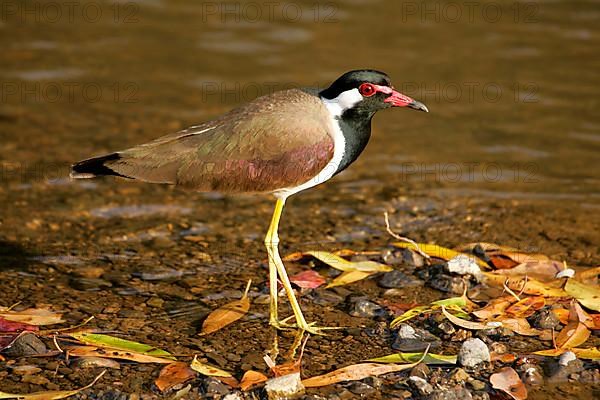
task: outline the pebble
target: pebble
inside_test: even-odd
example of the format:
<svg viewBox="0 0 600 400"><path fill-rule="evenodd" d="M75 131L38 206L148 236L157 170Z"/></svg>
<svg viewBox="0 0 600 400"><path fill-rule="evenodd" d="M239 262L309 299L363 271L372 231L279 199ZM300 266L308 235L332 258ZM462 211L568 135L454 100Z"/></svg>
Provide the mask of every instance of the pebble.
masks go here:
<svg viewBox="0 0 600 400"><path fill-rule="evenodd" d="M92 278L78 277L70 280L70 286L75 289L83 291L98 291L103 289L112 287L112 283L106 280L98 278Z"/></svg>
<svg viewBox="0 0 600 400"><path fill-rule="evenodd" d="M536 313L532 320L532 324L535 328L542 329L554 329L558 327L560 323L559 320L551 309L543 309Z"/></svg>
<svg viewBox="0 0 600 400"><path fill-rule="evenodd" d="M490 362L490 354L489 350L487 346L481 339L477 338L472 338L466 340L462 345L459 351L458 356L458 362L462 365L468 367L474 367L483 362Z"/></svg>
<svg viewBox="0 0 600 400"><path fill-rule="evenodd" d="M97 357L82 357L75 360L73 364L77 368L96 368L100 367L103 368L120 369L120 363L112 359Z"/></svg>
<svg viewBox="0 0 600 400"><path fill-rule="evenodd" d="M378 283L380 287L386 288L387 289L421 286L425 283L419 279L417 279L397 270L394 270L389 272L384 273Z"/></svg>
<svg viewBox="0 0 600 400"><path fill-rule="evenodd" d="M401 252L403 260L406 265L418 268L424 266L425 264L425 258L416 252L409 249L402 249Z"/></svg>
<svg viewBox="0 0 600 400"><path fill-rule="evenodd" d="M428 379L427 378L430 373L430 370L428 366L424 363L420 363L411 369L410 376L416 376L424 379Z"/></svg>
<svg viewBox="0 0 600 400"><path fill-rule="evenodd" d="M153 297L146 301L146 303L147 305L154 308L162 308L165 302L164 300L159 297Z"/></svg>
<svg viewBox="0 0 600 400"><path fill-rule="evenodd" d="M424 379L420 377L416 376L411 376L409 379L409 383L412 388L417 391L419 395L426 396L432 394L434 390L433 386Z"/></svg>
<svg viewBox="0 0 600 400"><path fill-rule="evenodd" d="M302 384L299 372L285 375L267 380L265 384L265 389L269 400L280 400L292 398L304 392L304 387Z"/></svg>
<svg viewBox="0 0 600 400"><path fill-rule="evenodd" d="M12 368L12 372L17 375L31 375L36 374L42 371L42 369L32 365L20 365Z"/></svg>
<svg viewBox="0 0 600 400"><path fill-rule="evenodd" d="M9 347L4 349L3 353L12 358L17 358L27 356L31 356L44 354L48 351L46 346L35 334L31 333L26 333L19 336Z"/></svg>
<svg viewBox="0 0 600 400"><path fill-rule="evenodd" d="M407 324L401 324L399 328L397 337L392 345L392 348L404 352L417 352L425 350L429 345L430 349L439 347L441 344L441 340L437 337L425 330L417 328L416 329Z"/></svg>
<svg viewBox="0 0 600 400"><path fill-rule="evenodd" d="M427 400L472 400L473 398L470 392L465 388L456 388L452 389L448 389L438 390L433 393Z"/></svg>
<svg viewBox="0 0 600 400"><path fill-rule="evenodd" d="M427 282L428 285L433 288L439 290L443 292L455 294L462 294L465 288L465 284L464 280L460 277L455 277L444 274L434 274Z"/></svg>
<svg viewBox="0 0 600 400"><path fill-rule="evenodd" d="M244 398L241 392L235 392L227 394L223 398L223 400L243 400Z"/></svg>
<svg viewBox="0 0 600 400"><path fill-rule="evenodd" d="M481 280L483 276L480 269L478 265L474 260L474 257L462 254L451 258L446 264L446 269L448 272L460 275L470 275L474 277L477 281Z"/></svg>
<svg viewBox="0 0 600 400"><path fill-rule="evenodd" d="M25 383L29 383L37 385L45 385L50 383L50 382L46 377L39 375L26 375L22 377L21 382Z"/></svg>
<svg viewBox="0 0 600 400"><path fill-rule="evenodd" d="M313 303L322 306L334 306L339 304L343 302L345 298L334 292L330 290L322 289L316 289L311 291L307 294L307 298Z"/></svg>
<svg viewBox="0 0 600 400"><path fill-rule="evenodd" d="M370 301L361 299L355 302L352 311L349 312L351 316L367 318L371 318L379 316L383 316L387 313L382 307L377 304Z"/></svg>
<svg viewBox="0 0 600 400"><path fill-rule="evenodd" d="M358 381L357 382L353 382L348 385L348 390L355 394L363 396L368 396L372 395L376 392L375 388L365 383Z"/></svg>
<svg viewBox="0 0 600 400"><path fill-rule="evenodd" d="M455 381L460 383L462 382L466 382L470 377L470 375L465 371L461 368L458 368L453 371L451 375L451 379Z"/></svg>
<svg viewBox="0 0 600 400"><path fill-rule="evenodd" d="M222 396L230 392L230 388L226 385L220 381L214 378L207 378L204 383L206 393L209 394Z"/></svg>
<svg viewBox="0 0 600 400"><path fill-rule="evenodd" d="M473 389L477 391L481 391L485 389L486 387L486 383L482 381L478 380L472 380L468 382L469 384Z"/></svg>
<svg viewBox="0 0 600 400"><path fill-rule="evenodd" d="M176 280L184 275L184 271L171 269L170 270L166 270L146 271L134 273L133 276L139 278L144 281L155 281Z"/></svg>

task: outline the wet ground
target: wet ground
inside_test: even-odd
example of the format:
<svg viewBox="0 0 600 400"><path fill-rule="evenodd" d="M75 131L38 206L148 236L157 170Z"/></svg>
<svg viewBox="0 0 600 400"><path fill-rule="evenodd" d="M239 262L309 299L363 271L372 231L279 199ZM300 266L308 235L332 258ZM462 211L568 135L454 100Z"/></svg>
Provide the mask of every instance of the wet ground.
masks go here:
<svg viewBox="0 0 600 400"><path fill-rule="evenodd" d="M72 183L67 177L70 162L133 145L212 117L273 88L326 84L345 70L367 66L387 71L403 91L427 104L431 113L387 112L375 117L373 138L361 160L331 182L290 199L281 226L282 254L311 249L385 250L391 239L385 230L383 211L389 211L394 230L416 240L451 246L474 241L493 242L543 254L581 266L599 265L600 118L597 114L599 10L594 2L513 3L502 6L501 16L482 13L486 2L477 5L471 19L465 8L456 21L448 2L438 2L437 12L423 13L423 3L411 3L416 9L380 2L291 3L300 14L277 7L270 16L263 4L259 21L243 2L235 12L202 7L190 1L133 3L88 2L102 9L101 17L83 16L83 2L70 19L65 10L58 19L42 2L7 2L0 19L2 101L0 105L0 305L48 306L65 312L70 324L94 314L94 326L181 354L204 353L210 361L238 373L248 368L266 370L262 357L274 335L266 325L267 305L260 303L266 292L266 255L262 243L274 201L264 196L225 197L107 179ZM383 321L349 316L352 296L363 294L382 301L385 293L375 278L333 291L306 295L301 301L309 319L352 328L328 338L311 338L307 345L304 371L310 375L391 352L389 337L371 334ZM247 319L209 337L197 337L199 324L208 311L230 299L238 298L248 278L253 278L252 295L257 299ZM50 382L24 383L17 377L0 373L0 389L24 392L88 384L96 371L69 368L50 359L39 359ZM93 388L98 398L112 390L150 394L159 367L132 365L110 373ZM530 398L589 397L592 389L586 384L551 382ZM432 289L411 287L396 294L401 302L425 302L445 295ZM384 392L402 398L405 388L392 381L384 381ZM291 274L308 268L306 264L287 263ZM329 390L359 396L344 384ZM520 352L542 348L540 343L528 343ZM24 12L23 4L32 5L34 11Z"/></svg>

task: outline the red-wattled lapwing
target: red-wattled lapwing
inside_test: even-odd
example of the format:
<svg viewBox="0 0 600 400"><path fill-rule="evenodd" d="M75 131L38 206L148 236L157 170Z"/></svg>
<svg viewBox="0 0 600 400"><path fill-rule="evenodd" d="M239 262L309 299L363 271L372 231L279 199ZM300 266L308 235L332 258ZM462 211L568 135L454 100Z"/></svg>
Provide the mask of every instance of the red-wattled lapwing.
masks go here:
<svg viewBox="0 0 600 400"><path fill-rule="evenodd" d="M154 183L172 184L198 191L241 192L255 192L272 193L276 199L275 210L264 242L268 252L270 293L270 324L276 327L284 327L284 321L279 321L277 314L277 275L282 282L294 313L297 328L314 333L320 333L320 328L306 322L292 288L278 250L278 226L285 201L289 196L327 181L355 161L367 144L371 131L371 119L377 111L392 107L407 107L427 112L427 106L394 90L389 77L384 73L372 70L356 70L344 74L325 90L309 89L295 89L280 91L258 98L215 119L160 138L133 148L82 161L72 165L72 178L91 178L103 175L111 175Z"/></svg>

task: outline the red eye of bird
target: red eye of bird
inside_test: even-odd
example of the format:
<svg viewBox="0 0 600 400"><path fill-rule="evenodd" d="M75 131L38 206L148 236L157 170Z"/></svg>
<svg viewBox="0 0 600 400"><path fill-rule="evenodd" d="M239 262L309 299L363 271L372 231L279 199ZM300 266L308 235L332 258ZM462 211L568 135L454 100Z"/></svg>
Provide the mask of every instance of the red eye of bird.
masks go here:
<svg viewBox="0 0 600 400"><path fill-rule="evenodd" d="M375 94L376 93L376 89L373 85L368 83L365 83L360 85L359 90L360 94L365 97L369 97Z"/></svg>

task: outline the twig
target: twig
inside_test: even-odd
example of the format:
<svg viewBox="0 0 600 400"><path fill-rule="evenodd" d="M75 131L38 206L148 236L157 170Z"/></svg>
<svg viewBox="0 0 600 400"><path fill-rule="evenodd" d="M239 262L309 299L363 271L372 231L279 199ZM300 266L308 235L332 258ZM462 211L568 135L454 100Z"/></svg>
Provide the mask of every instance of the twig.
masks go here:
<svg viewBox="0 0 600 400"><path fill-rule="evenodd" d="M387 232L393 237L398 240L409 243L413 246L415 251L429 261L431 257L420 249L419 245L414 241L411 239L404 237L393 232L390 226L389 220L389 216L387 211L385 211L384 216L386 227Z"/></svg>
<svg viewBox="0 0 600 400"><path fill-rule="evenodd" d="M503 286L504 290L514 297L518 301L520 301L521 300L519 296L515 293L508 287L507 282L509 282L509 278L507 278L503 284Z"/></svg>

